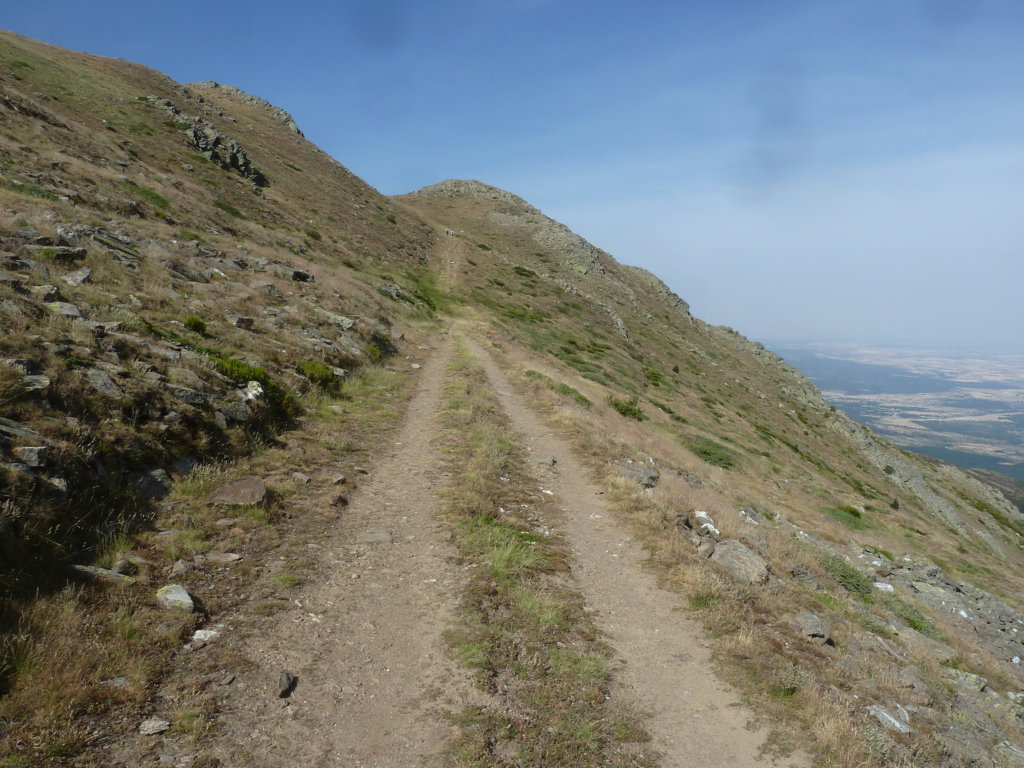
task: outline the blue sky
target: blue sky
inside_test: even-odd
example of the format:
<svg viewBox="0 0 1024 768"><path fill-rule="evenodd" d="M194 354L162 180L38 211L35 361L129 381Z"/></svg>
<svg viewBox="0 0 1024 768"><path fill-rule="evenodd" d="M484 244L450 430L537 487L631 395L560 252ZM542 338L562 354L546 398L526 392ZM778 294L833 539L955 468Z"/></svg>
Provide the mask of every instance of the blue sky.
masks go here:
<svg viewBox="0 0 1024 768"><path fill-rule="evenodd" d="M377 0L290 4L267 2L44 2L6 8L0 23L16 32L66 47L145 63L181 81L212 79L237 85L291 111L308 137L384 193L402 193L448 177L475 178L514 191L626 263L642 265L662 277L704 320L729 325L755 339L866 342L1024 351L1024 5L1016 0L746 0L611 3L598 0Z"/></svg>

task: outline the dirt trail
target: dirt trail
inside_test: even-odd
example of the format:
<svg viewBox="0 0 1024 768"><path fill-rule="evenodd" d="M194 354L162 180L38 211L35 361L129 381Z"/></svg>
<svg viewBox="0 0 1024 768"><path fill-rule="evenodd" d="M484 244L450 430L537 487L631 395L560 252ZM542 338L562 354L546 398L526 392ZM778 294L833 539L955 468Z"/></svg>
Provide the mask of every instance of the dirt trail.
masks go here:
<svg viewBox="0 0 1024 768"><path fill-rule="evenodd" d="M737 696L716 679L710 667L710 651L700 626L678 611L678 599L658 587L654 576L642 568L646 557L641 547L612 521L601 496L573 456L568 446L523 405L498 367L478 344L472 343L504 408L522 433L524 444L535 460L544 460L539 478L565 516L560 522L574 551L573 573L587 604L598 611L598 624L605 632L623 666L617 672L619 694L648 714L645 724L653 739L653 745L664 755L663 768L681 768L690 766L741 768L771 765L802 765L796 758L774 762L758 753L767 733L747 728L752 715L740 705Z"/></svg>
<svg viewBox="0 0 1024 768"><path fill-rule="evenodd" d="M390 457L374 467L370 478L361 477L361 489L311 556L320 559L320 574L277 619L273 631L261 631L239 645L253 670L232 684L215 742L208 750L227 765L272 766L420 767L430 765L453 731L437 714L441 708L461 709L472 694L471 681L447 656L441 639L464 587L460 572L449 560L453 554L434 508L441 456L431 441L438 431L437 411L451 345L447 337L440 338L441 349L433 354L421 371L422 378ZM299 682L289 699L278 698L277 683L282 669L296 674Z"/></svg>

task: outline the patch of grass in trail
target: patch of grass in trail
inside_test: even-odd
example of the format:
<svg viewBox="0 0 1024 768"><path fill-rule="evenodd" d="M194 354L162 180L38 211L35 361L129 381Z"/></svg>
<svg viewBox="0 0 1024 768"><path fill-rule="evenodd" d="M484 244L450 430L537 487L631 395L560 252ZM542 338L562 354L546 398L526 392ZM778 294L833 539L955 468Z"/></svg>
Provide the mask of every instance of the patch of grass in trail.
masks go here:
<svg viewBox="0 0 1024 768"><path fill-rule="evenodd" d="M574 767L592 765L641 768L654 765L653 758L641 756L634 744L648 738L633 715L609 704L611 651L601 642L578 594L566 586L566 552L561 540L534 531L522 505L533 501L523 452L510 435L508 420L499 411L484 373L465 348L460 348L451 368L444 406L444 438L453 479L442 493L461 557L477 565L462 600L459 623L448 634L449 645L464 665L478 672L477 683L498 701L489 708L469 707L452 717L461 730L450 748L447 765L489 767L512 758L517 765Z"/></svg>
<svg viewBox="0 0 1024 768"><path fill-rule="evenodd" d="M569 397L582 407L591 407L593 403L585 396L577 390L569 385L557 381L538 371L530 369L524 372L524 376L540 382L545 386L555 392Z"/></svg>

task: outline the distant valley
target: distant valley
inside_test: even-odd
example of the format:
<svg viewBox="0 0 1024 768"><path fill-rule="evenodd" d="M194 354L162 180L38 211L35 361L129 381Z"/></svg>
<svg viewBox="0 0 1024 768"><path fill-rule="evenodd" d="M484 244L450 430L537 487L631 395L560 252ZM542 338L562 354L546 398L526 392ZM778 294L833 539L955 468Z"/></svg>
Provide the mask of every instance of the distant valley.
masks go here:
<svg viewBox="0 0 1024 768"><path fill-rule="evenodd" d="M969 355L902 348L819 345L776 344L771 347L789 363L813 380L829 400L856 420L882 434L900 446L967 468L995 471L1024 482L1024 355Z"/></svg>

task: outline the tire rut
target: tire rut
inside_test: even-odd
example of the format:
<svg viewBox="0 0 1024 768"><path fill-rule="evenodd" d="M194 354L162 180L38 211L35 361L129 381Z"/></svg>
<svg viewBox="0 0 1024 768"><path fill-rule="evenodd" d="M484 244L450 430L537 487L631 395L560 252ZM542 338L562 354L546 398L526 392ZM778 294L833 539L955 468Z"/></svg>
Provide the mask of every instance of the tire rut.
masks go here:
<svg viewBox="0 0 1024 768"><path fill-rule="evenodd" d="M492 358L476 343L469 339L470 346L479 357L504 409L521 432L521 439L537 466L545 466L538 478L550 492L563 517L560 521L575 556L572 568L578 588L591 608L597 611L599 626L605 631L621 665L617 672L617 695L647 715L645 725L652 738L652 746L662 754L664 768L680 768L697 765L707 768L751 768L770 765L800 766L806 763L800 755L778 760L763 755L761 748L768 733L751 727L752 714L741 705L736 694L717 679L711 669L711 651L700 626L678 611L678 599L658 587L655 576L643 569L646 557L640 545L614 523L598 489L592 484L567 445L526 408Z"/></svg>
<svg viewBox="0 0 1024 768"><path fill-rule="evenodd" d="M228 765L271 766L290 765L407 768L431 765L454 731L441 717L442 710L460 710L472 695L470 678L448 658L442 635L451 622L464 583L442 523L434 515L441 454L431 443L438 430L438 405L451 348L450 338L442 336L441 346L424 365L419 386L390 456L376 466L341 515L337 528L326 532L316 551L321 573L277 619L272 631L261 630L239 647L253 672L240 675L221 714L217 738L208 751ZM289 699L279 698L276 683L282 669L296 673L299 682Z"/></svg>

